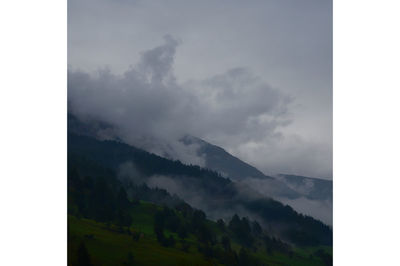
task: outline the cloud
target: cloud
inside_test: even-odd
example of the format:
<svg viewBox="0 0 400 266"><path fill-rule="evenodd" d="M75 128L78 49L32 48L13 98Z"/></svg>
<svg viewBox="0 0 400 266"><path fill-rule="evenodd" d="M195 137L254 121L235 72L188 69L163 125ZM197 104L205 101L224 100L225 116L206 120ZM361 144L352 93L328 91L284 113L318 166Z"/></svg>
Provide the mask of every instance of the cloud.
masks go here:
<svg viewBox="0 0 400 266"><path fill-rule="evenodd" d="M295 133L286 133L283 129L280 133L270 136L264 136L264 138L257 140L250 140L231 147L227 149L229 152L253 165L265 173L272 175L279 173L287 173L320 178L331 179L332 175L332 144L316 140L309 139Z"/></svg>
<svg viewBox="0 0 400 266"><path fill-rule="evenodd" d="M192 90L197 99L201 99L203 115L199 116L200 127L196 129L201 132L202 137L215 140L219 142L229 136L229 142L235 141L237 144L247 140L255 140L263 138L266 135L273 135L278 127L286 125L290 120L286 117L287 111L291 98L280 91L271 87L260 78L254 75L249 69L243 68L233 68L222 74L214 76L202 81L191 81L184 85Z"/></svg>
<svg viewBox="0 0 400 266"><path fill-rule="evenodd" d="M287 190L287 187L274 179L270 180L265 180L252 178L248 178L237 182L237 187L242 194L249 197L255 195L255 192L260 193L256 197L268 196L290 206L299 213L305 214L313 217L329 225L332 225L332 216L333 214L332 209L333 207L331 199L317 200L311 199L304 196L308 194L314 185L313 181L307 180L300 186L296 187L296 193ZM251 194L245 192L242 188L246 188L247 187L251 189L247 189Z"/></svg>
<svg viewBox="0 0 400 266"><path fill-rule="evenodd" d="M125 185L129 185L131 184L136 185L140 185L146 182L146 177L141 173L140 172L132 162L126 162L121 164L118 168L117 175L120 181Z"/></svg>
<svg viewBox="0 0 400 266"><path fill-rule="evenodd" d="M281 198L277 198L277 200L285 204L289 205L296 211L303 214L311 216L327 224L328 225L332 226L333 222L332 201L326 200L311 200L304 197L300 197L302 198L295 199Z"/></svg>
<svg viewBox="0 0 400 266"><path fill-rule="evenodd" d="M256 83L268 83L291 96L292 102L288 108L288 117L277 119L268 115L252 117L245 122L240 116L251 110L241 106L239 101L230 101L245 113L224 111L228 115L222 118L222 108L217 111L213 109L196 116L197 108L204 108L204 100L190 102L188 97L178 96L178 105L185 102L193 106L192 110L184 109L199 124L196 128L193 123L183 125L194 135L220 146L263 171L281 172L328 178L332 176L332 1L258 1L245 2L241 1L198 1L190 3L181 0L161 1L123 0L68 0L68 62L74 67L87 71L97 71L99 66L108 66L114 74L123 77L129 65L143 60L145 66L151 65L150 69L135 67L136 72L146 72L147 78L153 77L154 81L174 77L175 82L188 91L189 80L194 79L193 86L202 89L216 87L222 92L218 100L229 100L229 94L223 92L224 83L239 82L229 77L230 69L242 69L244 75L232 70L233 76L242 76L243 81L257 73ZM151 51L146 57L139 52L158 45L160 37L168 33L180 37L183 41L170 40L170 46ZM252 91L258 101L247 101L248 105L253 105L256 112L265 96ZM215 130L208 132L209 128L203 127L202 119L213 122ZM284 127L280 126L286 118L291 121ZM207 93L207 99L218 99ZM236 133L242 128L247 133L241 134ZM197 97L192 90L189 95ZM155 66L157 59L161 64ZM159 126L159 120L153 124ZM225 126L216 128L221 123ZM159 58L160 53L166 56ZM243 102L246 95L242 94Z"/></svg>
<svg viewBox="0 0 400 266"><path fill-rule="evenodd" d="M253 186L257 183L245 182L234 185L238 193L234 198L231 198L228 207L225 205L224 200L219 201L214 198L209 196L206 192L199 188L200 186L195 179L175 178L168 176L154 175L143 181L150 187L165 189L172 195L176 195L184 200L192 206L201 209L206 212L208 217L214 220L221 218L228 220L236 213L242 216L249 217L254 220L257 220L263 224L263 219L245 209L240 202L264 198L266 194L264 190L269 182L261 182L257 184L260 188ZM328 200L311 200L304 197L298 197L294 199L290 199L286 197L273 197L279 201L290 206L295 210L300 213L311 216L327 224L332 226L332 201Z"/></svg>
<svg viewBox="0 0 400 266"><path fill-rule="evenodd" d="M207 217L212 220L223 219L227 221L231 219L234 214L238 214L241 216L249 217L253 220L257 220L262 224L264 224L262 219L257 215L247 210L242 204L244 202L248 200L260 198L260 195L255 195L258 193L251 193L245 186L235 187L238 191L239 194L231 198L221 198L209 194L210 192L201 188L201 182L200 182L194 178L188 177L175 177L169 176L156 175L149 177L146 181L147 185L152 188L159 188L167 190L172 195L176 195L194 207L202 210L207 213Z"/></svg>
<svg viewBox="0 0 400 266"><path fill-rule="evenodd" d="M115 125L121 138L131 144L164 156L203 166L204 158L198 156L194 145L184 145L178 140L186 135L193 135L202 138L214 140L226 146L237 146L249 141L260 141L266 137L279 135L278 128L288 124L287 111L291 98L270 86L246 68L235 68L201 81L192 80L183 84L178 83L174 75L173 67L176 50L180 42L166 34L163 44L152 49L143 52L137 65L131 67L123 75L116 75L106 68L93 73L70 69L68 75L68 95L69 111L80 117L101 120Z"/></svg>

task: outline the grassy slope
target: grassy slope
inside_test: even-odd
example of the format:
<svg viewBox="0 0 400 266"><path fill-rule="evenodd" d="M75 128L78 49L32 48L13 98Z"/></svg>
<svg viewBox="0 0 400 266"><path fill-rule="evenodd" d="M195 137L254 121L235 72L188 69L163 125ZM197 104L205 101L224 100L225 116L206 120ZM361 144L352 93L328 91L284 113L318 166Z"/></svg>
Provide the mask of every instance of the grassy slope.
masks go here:
<svg viewBox="0 0 400 266"><path fill-rule="evenodd" d="M208 260L201 254L197 251L197 240L192 235L186 239L190 244L190 248L188 253L182 251L180 242L176 241L176 246L167 248L159 245L153 231L153 218L158 206L147 202L142 202L134 206L132 213L134 220L130 228L131 231L143 233L142 237L136 242L127 232L123 233L118 232L118 228L91 220L82 218L79 219L73 216L68 217L70 239L68 245L68 265L75 265L77 249L82 240L84 241L94 265L122 265L127 259L130 252L133 254L135 265L219 265L217 261L213 260ZM265 252L265 248L260 241L257 251L253 254L268 265L323 265L319 258L310 256L317 248L300 249L296 248L293 256L289 257L288 255L276 253L270 255ZM231 247L238 252L240 248L237 244L233 242ZM332 253L331 247L323 247L327 252ZM216 224L213 222L209 223L218 231ZM94 235L93 240L86 235ZM176 234L174 239L178 240ZM166 232L167 237L170 233Z"/></svg>
<svg viewBox="0 0 400 266"><path fill-rule="evenodd" d="M143 234L145 235L137 241L133 240L130 235L122 233L114 232L107 228L105 224L86 219L80 219L70 216L69 219L71 240L69 243L69 265L73 265L76 260L75 254L80 242L84 241L94 265L123 265L123 262L127 260L130 251L134 257L135 265L216 265L206 261L200 253L192 247L189 254L179 250L179 243L173 248L166 248L159 245L154 235ZM94 234L94 239L88 239L84 236Z"/></svg>

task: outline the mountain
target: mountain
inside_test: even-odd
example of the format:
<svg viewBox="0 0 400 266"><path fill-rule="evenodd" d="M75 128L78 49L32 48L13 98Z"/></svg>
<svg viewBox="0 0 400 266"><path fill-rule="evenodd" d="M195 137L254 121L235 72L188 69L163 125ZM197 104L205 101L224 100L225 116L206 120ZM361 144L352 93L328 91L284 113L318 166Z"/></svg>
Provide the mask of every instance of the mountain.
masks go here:
<svg viewBox="0 0 400 266"><path fill-rule="evenodd" d="M259 179L264 181L255 181L258 183L268 184L269 188L266 188L265 195L294 198L305 197L311 200L332 200L332 181L318 178L314 178L296 175L280 174L273 177L264 174L256 168L232 155L219 146L214 145L199 138L191 136L185 136L181 141L187 145L196 144L199 146L197 153L205 159L205 167L211 169L220 173L224 176L226 176L237 182L241 182L251 179Z"/></svg>
<svg viewBox="0 0 400 266"><path fill-rule="evenodd" d="M194 153L190 156L201 158L205 161L202 165L206 168L219 173L222 176L228 178L233 181L236 186L241 188L241 191L249 190L251 193L277 199L291 206L297 211L310 215L327 223L332 224L332 182L318 179L291 175L277 175L273 177L266 175L254 167L227 152L222 148L207 142L199 138L192 136L186 136L180 140L181 145L192 146L187 149ZM112 125L104 122L91 119L84 119L78 118L72 114L68 114L68 128L70 133L88 136L98 139L107 139L122 142L118 136L117 131ZM142 144L142 149L153 151L157 150L157 154L167 159L174 160L180 158L174 150L177 146L165 144L161 144L155 140L147 139L146 145ZM161 182L163 186L176 193L182 193L179 189L183 186L190 186L198 181L191 180L186 183L181 180L179 185L167 178L158 176L156 179L154 176L150 182L155 185ZM197 199L200 203L202 199Z"/></svg>
<svg viewBox="0 0 400 266"><path fill-rule="evenodd" d="M185 136L182 140L183 143L187 145L196 144L200 146L197 152L199 156L203 156L205 159L205 167L219 172L223 175L228 176L234 180L239 180L245 178L251 178L270 179L273 177L266 176L260 171L254 167L246 163L227 152L223 148L209 143L199 138L192 136Z"/></svg>
<svg viewBox="0 0 400 266"><path fill-rule="evenodd" d="M68 122L68 258L73 264L91 260L92 265L117 265L179 265L331 265L332 228L324 223L309 216L301 214L291 207L271 198L272 193L259 193L249 181L259 181L270 189L282 185L282 191L286 190L295 195L300 195L282 181L265 175L253 167L239 160L217 146L202 141L199 150L207 159L208 165L223 165L218 171L211 168L185 164L177 160L165 158L125 143L119 138L114 127L101 121L81 120L69 114ZM252 173L248 176L243 178L237 174L234 179L226 173L220 174L221 169L229 170L237 169L243 174ZM98 252L98 246L103 247L107 252Z"/></svg>
<svg viewBox="0 0 400 266"><path fill-rule="evenodd" d="M314 217L332 226L332 181L295 175L291 175L279 174L272 177L266 175L254 167L233 156L223 149L198 138L191 136L187 136L181 140L187 145L197 144L197 154L206 160L204 166L232 179L239 187L249 187L254 191L264 196L271 197L284 203L289 205L297 211Z"/></svg>
<svg viewBox="0 0 400 266"><path fill-rule="evenodd" d="M315 243L306 247L294 247L272 236L270 229L264 230L257 221L235 215L229 220L212 221L200 210L193 208L182 200L162 189L150 188L144 184L130 186L119 180L117 172L92 159L83 156L87 151L86 147L80 150L76 149L75 144L89 143L91 148L95 148L94 154L102 151L95 145L107 144L102 147L114 159L118 157L120 147L122 153L129 153L128 149L119 143L93 140L89 137L78 137L69 135L69 141L75 148L68 153L68 265L231 265L332 265L332 248L328 246L321 246ZM264 209L269 203L259 202L249 208ZM305 227L312 225L312 221L299 217L303 222L298 225ZM170 162L168 167L162 171L173 171L173 165L180 166L178 162ZM293 238L304 238L305 236L290 230ZM147 154L133 148L132 152L139 157ZM283 208L280 215L277 211L271 217L283 215ZM148 163L157 157L150 156ZM194 173L199 169L193 169ZM281 206L274 204L276 208Z"/></svg>
<svg viewBox="0 0 400 266"><path fill-rule="evenodd" d="M131 186L146 184L150 187L166 189L170 194L175 194L194 207L205 211L209 217L216 220L221 218L226 219L236 213L242 216L247 216L258 220L265 228L269 228L271 233L278 235L285 240L300 245L331 244L331 229L322 223L310 217L299 214L290 207L254 191L251 187L237 184L211 170L191 165L185 165L178 161L173 161L128 145L119 141L102 141L91 137L68 134L68 149L69 163L74 158L85 158L98 164L112 172L122 181L129 195ZM82 167L87 167L84 163Z"/></svg>
<svg viewBox="0 0 400 266"><path fill-rule="evenodd" d="M328 180L316 178L307 177L295 175L280 174L277 177L280 181L284 182L287 186L310 199L315 200L328 200L332 201L333 196L332 191L333 193L333 185L332 180Z"/></svg>
<svg viewBox="0 0 400 266"><path fill-rule="evenodd" d="M209 143L199 138L191 136L186 136L181 141L187 145L197 144L199 148L197 150L198 155L205 159L205 167L211 169L220 173L224 176L226 176L238 183L246 184L255 188L260 193L273 197L294 199L302 197L312 200L327 200L332 199L332 182L333 181L294 175L279 174L273 177L266 175L254 167L232 155L220 147Z"/></svg>

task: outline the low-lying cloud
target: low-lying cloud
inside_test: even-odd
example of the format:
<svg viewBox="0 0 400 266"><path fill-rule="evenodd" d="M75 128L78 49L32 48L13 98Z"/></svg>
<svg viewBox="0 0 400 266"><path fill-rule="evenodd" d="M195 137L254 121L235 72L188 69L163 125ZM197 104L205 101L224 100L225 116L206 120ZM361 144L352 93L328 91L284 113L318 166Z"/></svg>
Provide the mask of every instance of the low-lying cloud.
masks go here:
<svg viewBox="0 0 400 266"><path fill-rule="evenodd" d="M295 210L300 213L311 216L329 225L332 225L332 200L313 200L297 195L296 197L286 196L282 194L283 189L271 183L274 180L263 180L250 178L235 184L235 188L238 194L233 198L229 199L228 209L226 206L226 199L218 199L218 197L211 197L208 193L202 189L198 179L190 177L178 177L159 175L145 176L140 173L132 162L125 162L119 166L118 176L121 181L126 184L132 183L137 186L144 184L152 188L157 188L164 189L172 195L176 195L192 206L206 212L208 217L213 220L222 219L229 220L235 213L241 216L246 216L262 222L261 218L245 209L242 205L237 203L236 200L242 201L253 200L270 197L290 206Z"/></svg>
<svg viewBox="0 0 400 266"><path fill-rule="evenodd" d="M321 198L309 197L310 191L311 193L314 187L314 182L309 179L305 179L302 184L296 186L288 184L276 179L265 179L247 178L236 183L241 187L247 186L252 193L256 192L263 196L271 197L285 204L290 206L295 210L300 213L311 216L329 225L332 225L333 209L333 205L332 198L328 196Z"/></svg>
<svg viewBox="0 0 400 266"><path fill-rule="evenodd" d="M328 200L313 200L303 197L295 199L281 198L275 198L279 201L290 206L295 210L300 213L313 217L323 222L328 225L332 226L333 222L332 201Z"/></svg>
<svg viewBox="0 0 400 266"><path fill-rule="evenodd" d="M122 139L131 144L164 156L203 166L205 160L197 155L196 148L182 144L179 139L186 135L191 135L213 141L226 147L239 147L245 143L262 141L266 138L275 138L280 135L279 128L291 123L288 117L288 108L291 101L290 97L271 87L246 68L235 68L201 81L193 80L180 84L174 75L173 69L174 57L180 42L168 35L164 39L164 44L142 53L140 61L121 75L116 75L106 68L93 73L70 69L68 75L68 102L70 111L81 118L98 119L115 125Z"/></svg>

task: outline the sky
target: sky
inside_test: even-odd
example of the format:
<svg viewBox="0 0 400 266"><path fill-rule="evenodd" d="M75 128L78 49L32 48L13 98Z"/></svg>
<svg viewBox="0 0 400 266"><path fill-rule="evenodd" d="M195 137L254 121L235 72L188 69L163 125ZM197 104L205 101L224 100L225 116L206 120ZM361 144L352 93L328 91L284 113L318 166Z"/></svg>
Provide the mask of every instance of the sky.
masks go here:
<svg viewBox="0 0 400 266"><path fill-rule="evenodd" d="M324 0L227 1L95 0L68 0L68 59L69 69L68 99L77 114L94 116L118 124L129 143L136 145L148 142L152 138L168 142L187 134L194 135L221 147L266 173L285 173L332 179L332 1Z"/></svg>

